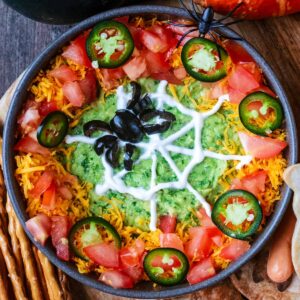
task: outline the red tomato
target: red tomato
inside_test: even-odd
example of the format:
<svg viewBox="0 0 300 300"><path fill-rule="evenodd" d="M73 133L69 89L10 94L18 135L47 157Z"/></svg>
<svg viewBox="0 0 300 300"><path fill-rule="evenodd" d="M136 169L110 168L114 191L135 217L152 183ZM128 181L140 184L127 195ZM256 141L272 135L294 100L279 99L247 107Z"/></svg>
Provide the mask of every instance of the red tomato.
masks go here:
<svg viewBox="0 0 300 300"><path fill-rule="evenodd" d="M85 78L79 81L78 82L82 91L85 96L85 102L89 103L95 100L97 96L97 80L93 70L88 70L86 73Z"/></svg>
<svg viewBox="0 0 300 300"><path fill-rule="evenodd" d="M193 261L197 261L201 260L209 255L211 251L212 241L208 234L208 233L205 228L201 227L194 227L189 229L189 231L191 239L186 243L185 248L185 252L189 259Z"/></svg>
<svg viewBox="0 0 300 300"><path fill-rule="evenodd" d="M136 283L142 279L143 275L143 268L140 266L132 266L134 267L130 267L122 269L122 271L128 275L132 279L134 283Z"/></svg>
<svg viewBox="0 0 300 300"><path fill-rule="evenodd" d="M251 155L256 158L265 159L271 158L279 154L283 149L287 147L287 142L267 137L253 136L248 134L244 132L239 132L239 137L243 147L244 147L245 151Z"/></svg>
<svg viewBox="0 0 300 300"><path fill-rule="evenodd" d="M229 86L228 90L229 98L231 103L239 104L247 95L246 93L243 93L237 90L232 88Z"/></svg>
<svg viewBox="0 0 300 300"><path fill-rule="evenodd" d="M34 188L30 191L31 195L35 198L39 198L51 185L54 179L54 175L53 172L49 171L44 171L44 172L35 184Z"/></svg>
<svg viewBox="0 0 300 300"><path fill-rule="evenodd" d="M76 81L72 82L68 82L64 83L63 88L62 86L64 96L65 96L72 105L76 107L81 107L83 104L85 100L85 96L81 88L80 84Z"/></svg>
<svg viewBox="0 0 300 300"><path fill-rule="evenodd" d="M63 58L69 59L78 64L86 67L91 68L91 63L87 55L86 49L85 44L86 46L86 41L87 35L88 34L84 33L71 42L70 46L68 46L62 54Z"/></svg>
<svg viewBox="0 0 300 300"><path fill-rule="evenodd" d="M142 29L140 38L142 43L146 48L155 53L159 53L158 52L162 53L166 52L169 48L169 46L165 36L161 36L156 33L149 30L143 30Z"/></svg>
<svg viewBox="0 0 300 300"><path fill-rule="evenodd" d="M258 66L255 62L247 62L245 63L240 63L241 66L246 70L253 75L257 82L261 82L262 80L262 73Z"/></svg>
<svg viewBox="0 0 300 300"><path fill-rule="evenodd" d="M26 225L27 230L31 233L35 240L41 244L44 245L47 239L50 235L51 229L51 219L47 216L44 214L38 214L38 215L30 219L25 223Z"/></svg>
<svg viewBox="0 0 300 300"><path fill-rule="evenodd" d="M197 216L200 222L200 225L206 227L215 227L215 225L212 221L211 219L207 214L204 208L200 208L196 213Z"/></svg>
<svg viewBox="0 0 300 300"><path fill-rule="evenodd" d="M183 27L172 25L168 25L168 27L172 32L180 37L185 34L185 33L191 29L190 27ZM199 37L199 33L197 30L193 32L188 34L187 37L191 38L194 37Z"/></svg>
<svg viewBox="0 0 300 300"><path fill-rule="evenodd" d="M187 279L190 284L195 284L203 281L209 278L214 276L216 273L215 269L212 262L210 258L208 258L194 265L190 270L187 276Z"/></svg>
<svg viewBox="0 0 300 300"><path fill-rule="evenodd" d="M53 101L48 102L48 100L47 102L46 100L42 102L39 108L39 112L41 116L45 116L49 114L51 112L58 110L57 104Z"/></svg>
<svg viewBox="0 0 300 300"><path fill-rule="evenodd" d="M228 80L229 86L233 89L238 91L242 93L247 93L259 87L259 84L257 80L254 76L254 75L250 73L244 68L239 64L234 67L232 71L228 76Z"/></svg>
<svg viewBox="0 0 300 300"><path fill-rule="evenodd" d="M176 222L177 224L176 216L168 215L163 215L165 216L161 216L159 220L159 229L164 233L174 233L176 228Z"/></svg>
<svg viewBox="0 0 300 300"><path fill-rule="evenodd" d="M30 132L37 129L38 126L40 122L40 116L39 111L38 109L34 107L30 107L24 112L18 120L18 122L21 126L22 127L24 132Z"/></svg>
<svg viewBox="0 0 300 300"><path fill-rule="evenodd" d="M236 64L240 62L254 62L253 58L250 55L242 46L235 42L230 40L227 40L224 45L233 63Z"/></svg>
<svg viewBox="0 0 300 300"><path fill-rule="evenodd" d="M144 252L145 246L143 241L138 239L137 239L133 245L131 247L123 248L120 251L120 258L121 262L124 267L130 267L139 266L140 264L141 258Z"/></svg>
<svg viewBox="0 0 300 300"><path fill-rule="evenodd" d="M167 233L163 234L160 234L159 239L160 237L160 247L169 248L174 248L179 250L183 252L184 250L183 244L181 240L177 234L175 233Z"/></svg>
<svg viewBox="0 0 300 300"><path fill-rule="evenodd" d="M126 75L125 74L122 68L123 67L118 67L120 68L110 69L101 69L102 74L103 78L103 84L106 89L110 89L117 85L119 83L115 81L122 78Z"/></svg>
<svg viewBox="0 0 300 300"><path fill-rule="evenodd" d="M106 271L101 274L99 280L113 287L114 288L133 288L134 284L133 280L126 274L120 271L114 270L109 270L111 271Z"/></svg>
<svg viewBox="0 0 300 300"><path fill-rule="evenodd" d="M162 53L155 53L148 50L146 50L142 52L142 56L146 59L147 67L150 73L154 73L167 72L170 68L170 66L166 59L165 55Z"/></svg>
<svg viewBox="0 0 300 300"><path fill-rule="evenodd" d="M62 197L62 198L67 200L71 200L73 196L72 193L68 187L64 186L60 186L59 188L58 186L58 192Z"/></svg>
<svg viewBox="0 0 300 300"><path fill-rule="evenodd" d="M174 69L174 71L173 71L176 78L180 80L183 80L187 75L187 73L184 67L179 67L181 68Z"/></svg>
<svg viewBox="0 0 300 300"><path fill-rule="evenodd" d="M74 81L78 79L76 74L71 68L66 65L62 65L54 69L49 72L49 75L55 78L56 79L62 84L69 81Z"/></svg>
<svg viewBox="0 0 300 300"><path fill-rule="evenodd" d="M100 243L96 244L94 244L83 248L84 253L95 263L109 268L118 268L119 266L119 252L117 248L112 244Z"/></svg>
<svg viewBox="0 0 300 300"><path fill-rule="evenodd" d="M231 186L231 189L240 189L248 191L255 195L257 197L260 193L265 191L265 184L267 176L267 172L263 170L259 170L242 178L243 179L234 179Z"/></svg>
<svg viewBox="0 0 300 300"><path fill-rule="evenodd" d="M68 235L70 227L69 220L67 216L54 216L50 218L52 222L51 231L52 244L56 249L56 253L59 258L65 261L69 261L70 255L68 240Z"/></svg>
<svg viewBox="0 0 300 300"><path fill-rule="evenodd" d="M223 259L228 259L232 261L237 259L250 249L250 245L249 242L235 239L232 239L229 245L223 248L220 253L220 257L225 258Z"/></svg>
<svg viewBox="0 0 300 300"><path fill-rule="evenodd" d="M252 92L261 91L270 95L274 97L276 97L276 94L268 87L262 84L261 83L260 87L250 92Z"/></svg>
<svg viewBox="0 0 300 300"><path fill-rule="evenodd" d="M215 84L212 84L210 92L210 98L215 99L216 99L223 95L228 93L228 85L227 80L222 80Z"/></svg>
<svg viewBox="0 0 300 300"><path fill-rule="evenodd" d="M128 62L123 66L123 69L126 74L129 78L131 80L135 80L139 78L145 71L147 66L146 65L146 59L140 56L139 57L135 57Z"/></svg>
<svg viewBox="0 0 300 300"><path fill-rule="evenodd" d="M174 84L182 84L182 81L177 78L171 71L167 71L169 72L161 73L155 73L151 74L151 77L156 80L165 80L169 82L167 83Z"/></svg>
<svg viewBox="0 0 300 300"><path fill-rule="evenodd" d="M52 210L55 208L56 204L56 185L54 181L53 180L47 190L43 193L42 206L44 208L48 210Z"/></svg>
<svg viewBox="0 0 300 300"><path fill-rule="evenodd" d="M49 156L51 154L49 150L46 148L42 146L35 140L28 136L24 136L21 140L20 139L14 147L15 152L16 151L19 151L27 153L33 153L40 154L45 156Z"/></svg>

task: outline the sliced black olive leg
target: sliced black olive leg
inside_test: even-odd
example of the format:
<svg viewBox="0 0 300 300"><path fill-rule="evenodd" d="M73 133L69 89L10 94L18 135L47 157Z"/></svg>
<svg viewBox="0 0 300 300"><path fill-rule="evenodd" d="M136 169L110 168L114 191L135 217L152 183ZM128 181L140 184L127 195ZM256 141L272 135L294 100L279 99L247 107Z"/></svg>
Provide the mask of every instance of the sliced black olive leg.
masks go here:
<svg viewBox="0 0 300 300"><path fill-rule="evenodd" d="M171 113L167 111L156 110L150 109L145 109L140 115L140 117L141 121L145 122L149 121L154 118L157 117L159 117L167 121L168 121L172 122L176 120L175 116Z"/></svg>
<svg viewBox="0 0 300 300"><path fill-rule="evenodd" d="M104 154L103 153L105 148L111 148L117 140L117 137L112 135L106 135L97 139L94 144L94 149L97 154L98 155Z"/></svg>
<svg viewBox="0 0 300 300"><path fill-rule="evenodd" d="M132 99L128 102L127 107L127 109L133 109L133 108L138 102L141 96L141 86L136 82L131 82L130 84L132 88Z"/></svg>
<svg viewBox="0 0 300 300"><path fill-rule="evenodd" d="M119 149L119 145L117 141L113 144L113 146L109 148L108 148L105 154L106 161L110 164L112 168L116 168L118 165Z"/></svg>
<svg viewBox="0 0 300 300"><path fill-rule="evenodd" d="M83 127L84 135L89 137L95 132L99 131L103 131L111 133L112 131L109 124L103 121L99 120L93 120L84 124Z"/></svg>
<svg viewBox="0 0 300 300"><path fill-rule="evenodd" d="M125 146L124 162L124 166L127 171L131 171L133 166L133 162L132 157L134 152L136 148L137 147L131 144L127 143Z"/></svg>
<svg viewBox="0 0 300 300"><path fill-rule="evenodd" d="M153 106L151 98L146 94L145 96L138 101L132 109L135 114L138 115L144 111L145 110L152 107Z"/></svg>
<svg viewBox="0 0 300 300"><path fill-rule="evenodd" d="M171 124L171 122L169 121L165 121L160 124L149 124L143 125L143 129L145 133L149 135L158 133L162 133L168 130Z"/></svg>

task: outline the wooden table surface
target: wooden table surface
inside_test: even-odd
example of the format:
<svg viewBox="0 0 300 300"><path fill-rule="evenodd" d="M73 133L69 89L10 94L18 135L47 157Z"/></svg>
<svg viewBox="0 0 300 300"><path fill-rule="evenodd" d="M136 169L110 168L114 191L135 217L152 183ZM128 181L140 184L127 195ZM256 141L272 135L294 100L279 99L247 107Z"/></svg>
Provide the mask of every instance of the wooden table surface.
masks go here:
<svg viewBox="0 0 300 300"><path fill-rule="evenodd" d="M300 14L295 15L254 22L245 22L241 23L234 28L244 36L265 58L275 71L287 93L295 115L298 129L300 131L300 23ZM0 82L0 98L12 83L25 68L29 65L36 55L52 41L72 26L56 26L38 23L22 16L9 8L0 0L0 65L1 69ZM175 0L163 1L163 3L168 4L177 5ZM162 4L162 1L153 0L146 2L154 4Z"/></svg>

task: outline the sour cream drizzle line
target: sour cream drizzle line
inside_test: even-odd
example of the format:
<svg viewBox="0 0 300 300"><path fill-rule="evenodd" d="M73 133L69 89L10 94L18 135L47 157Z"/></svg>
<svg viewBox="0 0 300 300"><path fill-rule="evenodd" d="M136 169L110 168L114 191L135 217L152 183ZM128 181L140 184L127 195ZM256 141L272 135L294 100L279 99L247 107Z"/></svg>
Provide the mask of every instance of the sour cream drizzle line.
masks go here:
<svg viewBox="0 0 300 300"><path fill-rule="evenodd" d="M214 114L219 110L224 102L228 100L228 95L224 95L219 98L216 104L210 111L204 112L198 112L184 106L166 93L167 81L161 81L156 92L149 95L152 99L156 99L157 102L156 109L163 109L164 103L172 107L176 107L181 113L189 115L192 119L179 130L162 140L159 135L150 135L148 143L141 142L134 145L144 150L143 153L137 161L136 164L145 159L152 159L150 190L139 187L134 187L126 186L122 178L126 175L127 171L125 169L115 174L113 169L106 161L105 157L102 155L102 163L105 169L104 176L104 182L97 184L95 190L96 194L101 195L105 194L109 190L114 190L120 193L127 193L138 199L145 201L150 201L150 230L156 230L157 215L156 206L156 194L159 190L166 189L188 189L202 205L210 216L211 210L209 203L192 187L188 181L189 174L195 166L203 161L205 157L209 157L221 160L237 160L241 162L235 168L240 168L244 165L250 163L252 157L248 155L225 155L202 149L201 140L202 131L205 119ZM178 178L178 181L162 183L156 184L157 151L162 155ZM172 143L192 129L194 129L195 134L194 147L193 149L172 145ZM178 168L171 157L169 151L193 157L182 172ZM117 90L117 109L125 109L128 101L132 96L125 93L122 85ZM81 143L93 144L97 138L91 138L83 136L66 136L66 143L83 142Z"/></svg>

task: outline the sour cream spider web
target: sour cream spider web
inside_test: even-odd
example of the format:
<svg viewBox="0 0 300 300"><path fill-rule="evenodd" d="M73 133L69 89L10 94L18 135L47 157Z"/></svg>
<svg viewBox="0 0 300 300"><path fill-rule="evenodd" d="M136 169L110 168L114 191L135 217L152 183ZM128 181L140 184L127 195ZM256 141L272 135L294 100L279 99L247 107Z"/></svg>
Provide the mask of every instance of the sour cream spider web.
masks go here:
<svg viewBox="0 0 300 300"><path fill-rule="evenodd" d="M220 97L214 107L210 111L201 112L187 108L173 98L166 92L167 82L162 80L157 88L156 92L148 94L151 98L156 100L156 109L163 109L165 104L171 107L175 107L183 114L190 116L192 118L187 123L176 132L170 135L165 138L161 138L159 134L149 135L149 142L141 142L134 145L138 147L142 150L142 154L135 163L136 165L143 160L152 159L151 172L150 188L135 187L127 186L122 179L129 172L124 169L114 174L114 170L107 162L104 155L101 157L104 170L104 182L96 185L95 189L96 195L103 195L110 190L116 191L120 193L130 194L138 200L150 202L150 222L149 226L150 230L156 230L157 213L156 208L157 203L156 194L159 191L165 189L187 189L199 202L204 208L209 216L211 213L210 205L198 191L187 181L190 173L196 165L200 164L206 157L222 160L234 160L239 162L236 168L238 169L251 161L252 157L248 155L230 155L222 154L202 149L201 138L204 120L218 112L224 102L228 100L228 95L224 95ZM157 173L157 153L159 153L166 161L171 169L177 177L178 181L156 183ZM194 149L174 145L173 143L194 128ZM123 85L117 88L117 109L124 109L132 94L125 93ZM181 172L170 155L170 152L183 154L192 158ZM84 143L93 144L97 138L90 138L82 136L66 136L66 143L82 142Z"/></svg>

